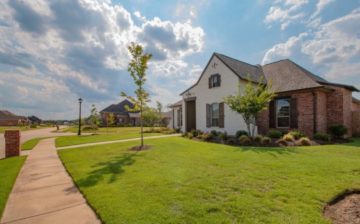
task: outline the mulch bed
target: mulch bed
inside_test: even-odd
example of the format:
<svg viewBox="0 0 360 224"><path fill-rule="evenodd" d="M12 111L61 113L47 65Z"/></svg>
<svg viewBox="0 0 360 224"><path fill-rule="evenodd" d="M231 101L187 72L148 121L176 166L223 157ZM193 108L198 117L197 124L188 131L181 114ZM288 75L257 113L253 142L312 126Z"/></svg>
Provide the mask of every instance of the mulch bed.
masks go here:
<svg viewBox="0 0 360 224"><path fill-rule="evenodd" d="M153 146L149 145L144 145L143 147L139 146L135 146L130 148L129 150L132 151L141 151L148 150Z"/></svg>
<svg viewBox="0 0 360 224"><path fill-rule="evenodd" d="M329 219L335 224L360 224L360 190L355 190L357 191L347 191L339 196L337 197L327 205L324 209L324 216Z"/></svg>

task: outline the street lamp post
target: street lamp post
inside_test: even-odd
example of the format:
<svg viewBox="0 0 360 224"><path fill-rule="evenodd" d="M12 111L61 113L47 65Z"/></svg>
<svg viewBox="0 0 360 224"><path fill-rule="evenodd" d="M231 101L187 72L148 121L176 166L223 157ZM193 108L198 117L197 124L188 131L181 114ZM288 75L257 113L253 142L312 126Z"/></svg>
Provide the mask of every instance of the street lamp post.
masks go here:
<svg viewBox="0 0 360 224"><path fill-rule="evenodd" d="M83 98L80 98L78 99L79 103L79 118L78 133L79 137L81 134L81 104L83 100L81 99Z"/></svg>

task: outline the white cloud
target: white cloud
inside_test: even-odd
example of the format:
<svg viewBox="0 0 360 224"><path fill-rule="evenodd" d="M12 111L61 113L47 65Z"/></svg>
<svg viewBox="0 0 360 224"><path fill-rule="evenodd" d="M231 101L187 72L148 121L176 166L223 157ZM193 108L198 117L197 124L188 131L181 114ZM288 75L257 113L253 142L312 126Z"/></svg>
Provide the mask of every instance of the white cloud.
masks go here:
<svg viewBox="0 0 360 224"><path fill-rule="evenodd" d="M316 6L316 11L312 14L310 18L312 19L319 15L324 9L326 6L335 1L333 0L319 0Z"/></svg>

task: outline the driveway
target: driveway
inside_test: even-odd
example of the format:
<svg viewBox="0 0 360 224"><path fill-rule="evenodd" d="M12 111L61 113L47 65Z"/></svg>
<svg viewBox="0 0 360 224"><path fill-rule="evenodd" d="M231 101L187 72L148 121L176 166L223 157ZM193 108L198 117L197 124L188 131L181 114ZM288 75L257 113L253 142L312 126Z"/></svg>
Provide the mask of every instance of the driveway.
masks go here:
<svg viewBox="0 0 360 224"><path fill-rule="evenodd" d="M41 128L43 129L32 130L22 131L21 134L20 142L23 143L31 139L41 137L52 137L63 136L74 135L77 133L57 133L51 132L56 130L56 127L53 127L49 128ZM4 135L2 132L0 135L0 159L5 157L5 142ZM67 126L62 126L59 128L64 128Z"/></svg>

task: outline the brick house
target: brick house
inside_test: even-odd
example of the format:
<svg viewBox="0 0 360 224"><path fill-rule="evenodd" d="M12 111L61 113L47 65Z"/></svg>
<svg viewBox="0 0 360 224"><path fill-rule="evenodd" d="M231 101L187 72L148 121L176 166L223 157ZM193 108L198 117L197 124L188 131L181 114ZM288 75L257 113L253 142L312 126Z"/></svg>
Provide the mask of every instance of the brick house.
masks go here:
<svg viewBox="0 0 360 224"><path fill-rule="evenodd" d="M287 130L296 129L311 137L317 132L326 133L330 125L337 124L344 124L348 129L348 136L352 135L354 125L358 115L360 121L360 102L352 97L352 92L359 90L353 86L330 82L314 74L290 60L282 60L264 65L252 65L218 53L214 53L196 83L181 94L182 100L173 105L174 117L181 116L181 118L174 119L173 126L184 131L190 131L190 129L225 131L232 136L238 130L246 130L245 123L240 115L230 109L227 105L222 102L225 96L243 92L246 84L250 81L255 84L259 82L272 83L273 90L277 93L277 97L271 102L267 111L263 111L257 120L257 129L259 134L266 134L271 129ZM360 122L356 126L360 126Z"/></svg>
<svg viewBox="0 0 360 224"><path fill-rule="evenodd" d="M137 126L139 123L139 114L137 113L131 113L126 110L126 107L132 108L135 106L129 100L125 99L117 104L112 104L101 111L100 110L100 115L104 125L105 123L106 125L108 114L113 114L115 118L115 125L124 125Z"/></svg>
<svg viewBox="0 0 360 224"><path fill-rule="evenodd" d="M6 110L0 110L0 126L13 126L22 125L26 125L30 124L30 120L27 117L23 116L16 115Z"/></svg>

